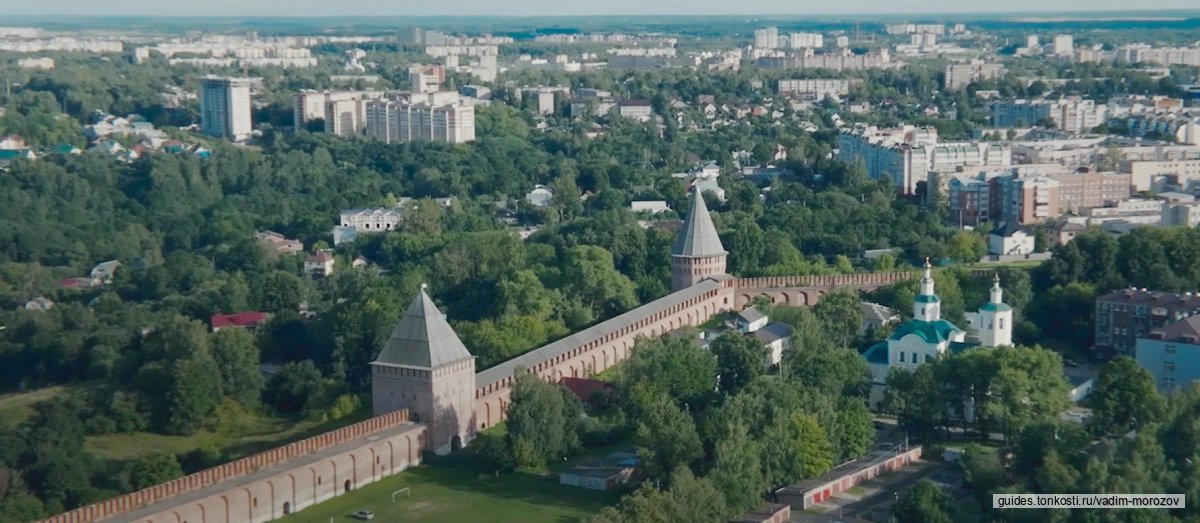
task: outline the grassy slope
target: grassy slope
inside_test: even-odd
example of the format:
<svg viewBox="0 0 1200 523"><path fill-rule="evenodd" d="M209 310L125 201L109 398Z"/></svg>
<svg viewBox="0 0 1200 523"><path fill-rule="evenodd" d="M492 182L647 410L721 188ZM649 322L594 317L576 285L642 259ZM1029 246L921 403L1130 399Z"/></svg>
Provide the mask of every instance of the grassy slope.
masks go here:
<svg viewBox="0 0 1200 523"><path fill-rule="evenodd" d="M27 392L7 394L0 396L0 420L12 427L18 425L33 415L33 405L40 402L49 400L70 391L72 387L66 386L53 386Z"/></svg>

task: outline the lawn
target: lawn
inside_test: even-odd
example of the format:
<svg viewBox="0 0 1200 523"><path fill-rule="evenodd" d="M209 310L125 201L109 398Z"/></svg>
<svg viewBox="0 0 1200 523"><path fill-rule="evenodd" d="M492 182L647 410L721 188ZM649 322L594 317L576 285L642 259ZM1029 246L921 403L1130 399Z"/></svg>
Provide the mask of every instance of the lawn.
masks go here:
<svg viewBox="0 0 1200 523"><path fill-rule="evenodd" d="M297 420L244 411L222 412L220 427L214 430L202 430L190 436L175 436L143 432L134 432L91 436L86 439L86 448L99 458L109 462L119 462L135 460L145 456L168 453L181 454L197 449L208 448L220 450L227 460L232 460L341 427L365 419L370 412L364 410L344 418L321 423L308 420Z"/></svg>
<svg viewBox="0 0 1200 523"><path fill-rule="evenodd" d="M350 514L360 510L375 512L375 520L384 522L435 521L443 523L489 521L504 522L553 522L578 521L619 500L619 494L560 485L554 478L518 473L495 475L478 473L470 468L426 465L414 468L296 513L282 520L291 523L351 522ZM399 494L396 504L391 503L392 492L409 487L409 496Z"/></svg>
<svg viewBox="0 0 1200 523"><path fill-rule="evenodd" d="M33 415L33 405L40 402L50 400L71 390L71 386L53 386L26 392L0 395L0 419L9 426L17 426Z"/></svg>

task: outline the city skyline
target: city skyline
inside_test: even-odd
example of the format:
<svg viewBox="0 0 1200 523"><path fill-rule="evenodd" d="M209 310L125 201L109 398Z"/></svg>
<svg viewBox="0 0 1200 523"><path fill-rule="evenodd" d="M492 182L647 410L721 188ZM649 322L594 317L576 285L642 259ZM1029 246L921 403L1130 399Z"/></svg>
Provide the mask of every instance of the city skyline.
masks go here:
<svg viewBox="0 0 1200 523"><path fill-rule="evenodd" d="M149 2L145 0L115 0L101 5L81 0L49 0L42 2L9 7L9 14L32 16L46 15L165 16L285 16L291 17L376 15L381 16L564 16L611 15L643 16L660 15L719 15L764 16L896 14L947 14L1129 11L1129 3L1115 0L1067 0L1051 5L1033 0L1014 0L999 8L992 4L967 5L936 0L912 0L901 2L889 2L881 0L852 0L835 4L796 3L785 0L765 0L749 5L729 0L666 0L649 5L632 0L618 0L602 3L566 3L549 0L531 0L516 6L500 6L486 0L462 0L407 6L376 0L360 0L332 4L310 0L260 0L252 2L233 0L216 0L202 4ZM1157 0L1138 4L1136 11L1168 9L1195 9L1195 3L1183 0Z"/></svg>

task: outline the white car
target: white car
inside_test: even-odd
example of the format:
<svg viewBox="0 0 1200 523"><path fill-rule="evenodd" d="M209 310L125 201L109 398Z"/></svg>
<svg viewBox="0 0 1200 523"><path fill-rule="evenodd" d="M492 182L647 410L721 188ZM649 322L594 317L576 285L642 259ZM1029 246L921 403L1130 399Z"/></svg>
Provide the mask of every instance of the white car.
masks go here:
<svg viewBox="0 0 1200 523"><path fill-rule="evenodd" d="M373 512L364 510L361 510L353 514L353 517L357 519L366 521L367 520L372 520L375 516Z"/></svg>

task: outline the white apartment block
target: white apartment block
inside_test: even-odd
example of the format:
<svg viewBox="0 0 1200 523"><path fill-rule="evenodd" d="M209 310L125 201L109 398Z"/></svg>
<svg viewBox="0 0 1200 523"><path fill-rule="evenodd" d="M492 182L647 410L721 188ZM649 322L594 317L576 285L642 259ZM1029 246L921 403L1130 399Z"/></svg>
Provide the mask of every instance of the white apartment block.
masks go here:
<svg viewBox="0 0 1200 523"><path fill-rule="evenodd" d="M1200 180L1200 159L1175 160L1123 161L1118 164L1118 171L1130 174L1132 190L1156 193L1179 188L1186 188L1190 182Z"/></svg>
<svg viewBox="0 0 1200 523"><path fill-rule="evenodd" d="M919 183L928 181L930 172L945 173L958 172L964 167L994 168L1008 166L1012 163L1011 152L1007 145L991 142L938 143L936 129L907 126L894 129L880 129L873 127L852 131L842 131L838 141L839 160L850 163L863 161L870 179L888 179L896 189L905 194L915 194Z"/></svg>
<svg viewBox="0 0 1200 523"><path fill-rule="evenodd" d="M945 73L945 90L956 90L964 88L972 82L999 78L1005 74L1006 70L1002 64L984 62L976 60L971 62L946 64Z"/></svg>
<svg viewBox="0 0 1200 523"><path fill-rule="evenodd" d="M755 30L754 35L754 47L762 49L774 49L779 47L778 29L775 27L769 27Z"/></svg>
<svg viewBox="0 0 1200 523"><path fill-rule="evenodd" d="M1053 43L1053 51L1054 55L1062 57L1071 57L1074 53L1074 43L1072 35L1055 35Z"/></svg>
<svg viewBox="0 0 1200 523"><path fill-rule="evenodd" d="M1085 100L1078 97L1069 97L1061 100L1024 100L1000 101L992 104L993 125L1000 128L1029 127L1047 119L1054 122L1055 128L1074 134L1086 133L1105 122L1108 115L1108 106L1095 104L1093 100Z"/></svg>
<svg viewBox="0 0 1200 523"><path fill-rule="evenodd" d="M252 81L247 78L226 78L209 75L201 79L200 92L200 103L201 129L203 133L212 136L223 136L235 141L242 141L249 137L252 131L250 86Z"/></svg>
<svg viewBox="0 0 1200 523"><path fill-rule="evenodd" d="M294 96L294 120L296 128L300 128L316 118L325 121L325 131L340 136L349 136L361 132L364 125L365 113L364 100L382 97L384 91L326 91L304 90Z"/></svg>
<svg viewBox="0 0 1200 523"><path fill-rule="evenodd" d="M371 100L366 103L366 135L390 143L423 140L437 141L453 143L463 143L473 141L475 137L474 108L470 106L452 105L440 105L425 103L412 103L394 100Z"/></svg>
<svg viewBox="0 0 1200 523"><path fill-rule="evenodd" d="M788 39L790 47L794 49L805 48L820 48L824 47L824 38L822 34L816 33L804 33L796 32L789 34Z"/></svg>
<svg viewBox="0 0 1200 523"><path fill-rule="evenodd" d="M41 58L27 58L19 59L17 63L18 67L25 69L32 69L51 70L55 68L55 59L47 57L43 57Z"/></svg>
<svg viewBox="0 0 1200 523"><path fill-rule="evenodd" d="M340 226L351 228L360 233L371 232L384 232L394 230L402 221L401 209L395 208L377 208L373 209L353 209L340 211Z"/></svg>
<svg viewBox="0 0 1200 523"><path fill-rule="evenodd" d="M845 79L786 79L778 81L777 93L803 96L818 99L830 98L839 99L849 94L850 81Z"/></svg>
<svg viewBox="0 0 1200 523"><path fill-rule="evenodd" d="M945 26L942 24L917 24L906 23L902 24L889 24L884 27L887 34L895 36L923 33L939 35L945 35Z"/></svg>
<svg viewBox="0 0 1200 523"><path fill-rule="evenodd" d="M1134 63L1148 63L1166 66L1175 65L1200 66L1200 48L1195 47L1185 48L1155 48L1147 44L1133 44L1120 47L1114 52L1114 59L1119 62Z"/></svg>
<svg viewBox="0 0 1200 523"><path fill-rule="evenodd" d="M970 83L975 81L995 79L1004 75L1007 69L1001 64L989 63L976 60L968 62L947 64L945 71L945 89L952 90L965 88Z"/></svg>

